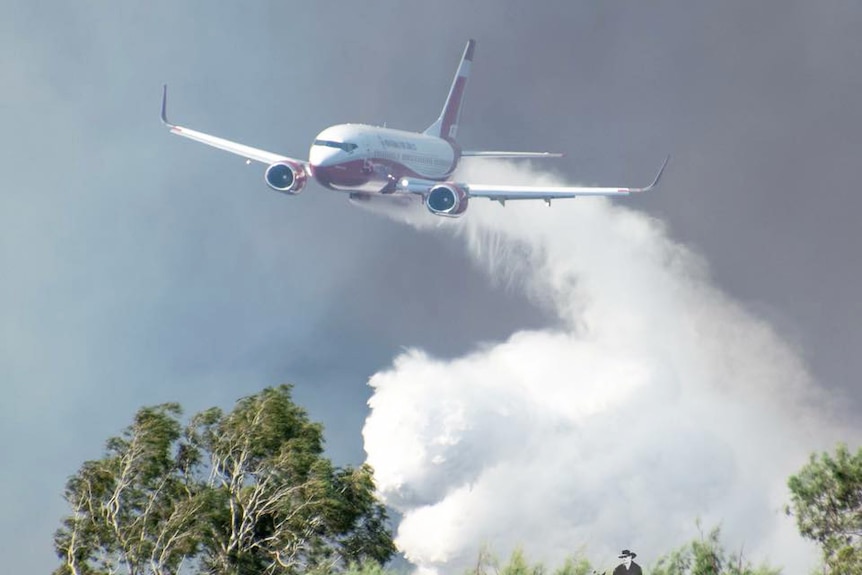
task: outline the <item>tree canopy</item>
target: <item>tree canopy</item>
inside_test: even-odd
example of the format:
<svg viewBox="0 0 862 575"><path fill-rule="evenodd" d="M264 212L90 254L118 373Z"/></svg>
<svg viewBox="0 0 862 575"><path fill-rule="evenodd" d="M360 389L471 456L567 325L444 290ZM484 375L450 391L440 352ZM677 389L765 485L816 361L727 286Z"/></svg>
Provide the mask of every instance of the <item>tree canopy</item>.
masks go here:
<svg viewBox="0 0 862 575"><path fill-rule="evenodd" d="M194 415L185 426L181 421L182 410L176 403L141 408L120 436L109 438L103 458L86 462L67 482L64 495L72 510L55 534L55 549L62 562L55 575L96 575L120 573L131 575L159 575L195 573L292 575L312 571L324 573L342 570L352 563L386 562L395 551L385 509L375 498L372 471L368 466L336 468L323 454L323 429L292 401L290 386L280 386L240 400L229 414L215 407Z"/></svg>
<svg viewBox="0 0 862 575"><path fill-rule="evenodd" d="M737 554L727 552L721 542L720 527L715 527L705 536L701 531L701 536L660 558L650 572L653 575L777 575L782 571L764 564L756 567L744 558L741 552Z"/></svg>
<svg viewBox="0 0 862 575"><path fill-rule="evenodd" d="M825 565L833 573L862 573L862 447L853 455L844 444L837 447L834 457L828 453L812 454L808 463L796 474L789 478L788 485L791 492L791 504L786 511L796 517L798 529L803 536L820 544Z"/></svg>
<svg viewBox="0 0 862 575"><path fill-rule="evenodd" d="M371 467L337 467L324 456L323 428L292 400L290 387L285 384L242 399L228 413L213 407L184 420L181 407L175 402L141 408L120 435L107 439L103 457L85 462L67 482L63 494L71 509L54 535L54 546L61 563L54 575L256 575L341 574L383 575L382 566L395 554L395 548L385 509L376 498ZM792 496L786 512L795 516L800 533L822 546L824 566L833 574L862 573L862 448L854 454L843 444L833 453L812 454L809 463L787 481ZM657 560L648 571L654 575L775 575L781 571L765 565L754 567L739 554L727 553L721 543L718 527ZM502 567L487 551L481 553L474 572L504 575L539 575L549 572L540 564L531 564L518 549ZM592 570L589 560L572 558L554 572L560 575L584 575Z"/></svg>
<svg viewBox="0 0 862 575"><path fill-rule="evenodd" d="M767 565L754 566L740 553L728 552L721 538L721 529L715 526L708 534L701 533L689 542L652 562L647 559L642 565L643 572L652 575L780 575L781 570ZM479 554L475 568L471 568L465 575L610 575L621 561L610 558L597 562L592 562L581 554L570 556L563 563L552 570L542 563L532 563L522 549L518 548L513 551L507 562L502 564L488 548L483 548ZM390 571L387 575L397 575ZM701 525L697 522L698 530Z"/></svg>

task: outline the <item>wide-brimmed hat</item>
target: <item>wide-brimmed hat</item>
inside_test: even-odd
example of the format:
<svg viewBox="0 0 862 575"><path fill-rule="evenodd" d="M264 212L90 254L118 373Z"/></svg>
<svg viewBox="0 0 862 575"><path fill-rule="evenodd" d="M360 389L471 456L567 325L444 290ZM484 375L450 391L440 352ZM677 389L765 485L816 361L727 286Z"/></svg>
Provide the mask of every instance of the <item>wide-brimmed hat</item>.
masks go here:
<svg viewBox="0 0 862 575"><path fill-rule="evenodd" d="M623 550L622 551L618 558L622 559L628 557L636 558L637 554L627 549Z"/></svg>

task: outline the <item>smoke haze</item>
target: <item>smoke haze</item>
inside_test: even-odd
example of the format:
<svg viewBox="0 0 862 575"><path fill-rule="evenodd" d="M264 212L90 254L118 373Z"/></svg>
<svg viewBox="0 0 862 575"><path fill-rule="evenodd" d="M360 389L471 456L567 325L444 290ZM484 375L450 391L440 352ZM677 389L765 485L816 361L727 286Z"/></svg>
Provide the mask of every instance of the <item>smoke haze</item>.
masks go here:
<svg viewBox="0 0 862 575"><path fill-rule="evenodd" d="M862 152L862 3L795 0L655 3L494 0L415 2L229 2L47 3L8 0L0 26L0 75L3 79L0 227L0 372L3 385L0 547L7 573L49 573L58 567L51 536L70 509L61 496L65 480L127 425L139 407L176 400L189 414L213 406L230 409L236 399L277 383L296 383L296 400L326 427L327 453L338 464L358 464L366 458L361 435L372 393L377 394L369 433L403 419L392 439L424 446L396 466L397 451L369 435L368 448L387 478L388 499L415 497L400 506L443 559L422 563L455 568L482 539L502 553L515 538L551 558L586 543L592 558L614 562L621 546L694 536L693 516L722 517L726 533L746 542L746 554L794 566L786 573L806 572L777 550L782 539L806 550L772 502L784 499L782 477L810 447L833 447L829 430L803 437L792 418L815 417L804 406L809 381L842 399L843 441L861 445L862 285L859 171ZM434 220L428 233L356 210L341 195L314 186L295 199L267 191L261 167L168 134L158 119L162 84L170 85L169 116L183 125L278 153L303 158L319 130L347 121L421 130L436 118L467 38L479 41L458 136L466 149L549 149L567 154L552 165L570 180L643 185L666 153L674 154L661 191L608 204L590 199L533 206L476 201L460 222ZM429 514L456 508L461 528L430 522L422 533L417 515L427 501ZM645 211L669 225L672 238L707 258L712 280L698 258L667 241L659 223L621 208ZM504 474L522 509L500 505L491 470ZM453 427L448 447L429 442L455 424L460 404L465 431ZM563 527L535 529L543 541L526 536L531 518L553 525L554 516ZM432 384L404 371L424 366L443 375ZM455 499L465 497L486 492L482 514ZM425 551L409 540L406 522L400 543L415 558ZM489 363L502 357L511 363L493 383ZM507 532L496 533L490 521L506 507ZM635 548L644 564L667 547ZM466 384L454 378L469 367L482 376Z"/></svg>
<svg viewBox="0 0 862 575"><path fill-rule="evenodd" d="M706 265L697 255L670 239L661 222L624 207L625 203L592 198L555 202L553 208L511 202L504 208L482 200L473 202L462 220L429 223L429 218L413 219L415 225L457 234L476 263L507 289L522 289L559 320L544 330L521 331L502 342L480 346L453 360L436 359L418 349L405 350L388 369L372 376L371 411L364 428L365 447L385 502L403 514L397 533L398 548L419 568L455 574L473 564L483 544L504 557L520 545L531 558L553 565L581 551L595 561L612 563L620 548L635 549L643 565L696 535L695 519L700 518L707 529L720 523L731 551L744 548L747 558L793 567L811 565L815 552L797 535L792 518L785 517L786 479L804 463L812 449L830 449L841 434L829 425L831 408L817 392L798 353L769 326L712 286ZM552 177L502 163L475 163L461 177L468 180L555 183Z"/></svg>

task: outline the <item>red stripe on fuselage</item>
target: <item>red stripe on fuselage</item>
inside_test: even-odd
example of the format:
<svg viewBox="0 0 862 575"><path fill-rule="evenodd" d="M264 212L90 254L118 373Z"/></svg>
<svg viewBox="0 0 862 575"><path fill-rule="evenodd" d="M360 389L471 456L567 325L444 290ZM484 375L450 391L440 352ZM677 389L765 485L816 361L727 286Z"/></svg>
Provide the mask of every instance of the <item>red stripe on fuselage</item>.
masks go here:
<svg viewBox="0 0 862 575"><path fill-rule="evenodd" d="M321 185L334 190L356 192L379 192L392 182L405 177L438 180L416 172L399 163L382 159L367 160L357 159L326 166L312 166L312 171L315 178Z"/></svg>

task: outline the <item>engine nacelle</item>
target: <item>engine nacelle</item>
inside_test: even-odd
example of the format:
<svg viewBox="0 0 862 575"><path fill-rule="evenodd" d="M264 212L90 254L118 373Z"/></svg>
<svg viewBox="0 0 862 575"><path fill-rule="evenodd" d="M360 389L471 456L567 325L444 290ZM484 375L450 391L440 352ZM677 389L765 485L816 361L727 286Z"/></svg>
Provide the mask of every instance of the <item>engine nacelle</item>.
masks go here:
<svg viewBox="0 0 862 575"><path fill-rule="evenodd" d="M469 199L467 192L461 188L453 184L448 183L435 186L428 192L425 198L425 205L430 212L436 215L448 217L457 217L463 214L467 210Z"/></svg>
<svg viewBox="0 0 862 575"><path fill-rule="evenodd" d="M307 181L307 174L304 166L297 163L284 161L268 166L265 172L265 180L268 186L277 191L290 195L295 195L301 192Z"/></svg>

